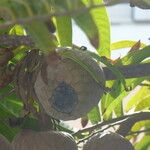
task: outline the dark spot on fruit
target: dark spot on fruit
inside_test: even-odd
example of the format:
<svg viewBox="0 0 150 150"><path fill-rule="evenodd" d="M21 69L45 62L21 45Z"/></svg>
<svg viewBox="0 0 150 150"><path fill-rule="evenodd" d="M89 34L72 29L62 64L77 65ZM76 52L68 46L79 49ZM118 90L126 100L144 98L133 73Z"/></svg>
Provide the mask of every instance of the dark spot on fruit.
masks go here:
<svg viewBox="0 0 150 150"><path fill-rule="evenodd" d="M51 95L50 101L52 101L52 107L56 109L58 111L63 112L61 113L66 113L68 114L72 112L75 107L75 105L76 105L78 101L78 97L74 89L71 85L68 84L63 81L64 82L62 82L57 86L53 92L52 97Z"/></svg>

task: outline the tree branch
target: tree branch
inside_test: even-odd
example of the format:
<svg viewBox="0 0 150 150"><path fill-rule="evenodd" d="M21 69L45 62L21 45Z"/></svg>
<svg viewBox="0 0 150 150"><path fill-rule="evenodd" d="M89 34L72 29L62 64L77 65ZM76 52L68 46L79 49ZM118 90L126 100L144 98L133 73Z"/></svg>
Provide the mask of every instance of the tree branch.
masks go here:
<svg viewBox="0 0 150 150"><path fill-rule="evenodd" d="M86 128L82 130L80 130L73 134L73 136L80 136L82 133L87 132L91 132L97 129L101 129L104 126L108 125L112 127L112 125L113 123L113 126L119 124L120 124L120 126L124 126L123 128L121 127L119 132L119 130L118 129L118 133L125 136L126 135L128 134L129 130L135 123L141 121L146 120L150 120L150 111L141 111L143 112L139 112L132 114L128 115L117 118L112 119L107 121L100 122L100 123L91 127ZM128 125L132 124L132 126L131 125L129 129L129 126ZM124 132L121 132L122 129L122 131L125 130Z"/></svg>
<svg viewBox="0 0 150 150"><path fill-rule="evenodd" d="M139 113L137 116L137 114L133 116L130 117L122 123L120 125L119 130L118 128L117 133L123 136L126 136L129 132L134 124L137 122L145 120L150 120L150 113Z"/></svg>
<svg viewBox="0 0 150 150"><path fill-rule="evenodd" d="M91 133L89 136L79 140L77 143L78 144L85 142L87 140L93 136L98 133L101 133L105 131L106 129L107 128L104 129ZM150 128L146 129L133 132L129 132L127 135L127 136L132 135L144 133L150 132ZM113 126L113 125L109 126L108 125L107 129ZM116 124L115 123L115 125L116 125ZM118 132L118 134L119 134L119 133ZM123 135L122 134L122 136L123 136Z"/></svg>
<svg viewBox="0 0 150 150"><path fill-rule="evenodd" d="M32 40L29 36L24 36L12 35L2 34L4 35L0 35L0 47L6 47L4 46L12 48L13 47L18 47L22 45L32 47L34 46L34 44Z"/></svg>
<svg viewBox="0 0 150 150"><path fill-rule="evenodd" d="M76 9L77 10L63 11L62 11L51 13L47 15L39 15L31 17L30 17L19 19L14 20L6 22L7 23L0 24L0 29L4 29L14 25L17 24L22 24L31 23L31 22L39 20L40 21L45 21L49 19L50 18L58 16L72 16L76 15L80 13L84 13L84 12L92 10L90 9L100 8L106 6L112 5L112 2L111 4L107 3L108 4L99 4L85 7Z"/></svg>
<svg viewBox="0 0 150 150"><path fill-rule="evenodd" d="M150 84L144 83L138 84L141 86L145 86L150 87Z"/></svg>
<svg viewBox="0 0 150 150"><path fill-rule="evenodd" d="M121 71L126 79L130 78L134 78L143 77L150 76L150 63L146 63L142 64L137 64L131 65L117 66L117 69ZM104 71L106 80L115 80L116 78L116 76L106 67L103 68Z"/></svg>
<svg viewBox="0 0 150 150"><path fill-rule="evenodd" d="M143 133L150 132L150 128L148 128L148 129L136 131L134 132L130 132L126 135L131 135Z"/></svg>
<svg viewBox="0 0 150 150"><path fill-rule="evenodd" d="M131 4L129 5L133 7L135 6L139 7L143 9L150 9L150 5L146 3L141 0L138 0L138 2L137 4L137 0L136 1L134 0L106 0L106 3L102 4L91 5L86 7L80 8L74 10L58 12L55 12L48 15L41 15L30 17L19 19L14 20L6 22L7 23L0 24L0 29L4 29L14 25L17 24L23 24L30 23L37 20L44 21L45 21L50 18L58 16L73 16L78 14L81 13L92 10L93 9L99 8L107 6L110 6L122 3L127 3ZM141 1L143 2L140 2Z"/></svg>
<svg viewBox="0 0 150 150"><path fill-rule="evenodd" d="M147 63L143 64L139 64L131 65L121 66L117 67L123 74L125 78L134 78L150 76L150 63ZM29 36L25 36L9 35L0 35L0 46L13 47L17 47L23 45L31 47L34 47L34 44L32 40ZM104 71L106 80L114 80L118 78L106 67L103 68Z"/></svg>

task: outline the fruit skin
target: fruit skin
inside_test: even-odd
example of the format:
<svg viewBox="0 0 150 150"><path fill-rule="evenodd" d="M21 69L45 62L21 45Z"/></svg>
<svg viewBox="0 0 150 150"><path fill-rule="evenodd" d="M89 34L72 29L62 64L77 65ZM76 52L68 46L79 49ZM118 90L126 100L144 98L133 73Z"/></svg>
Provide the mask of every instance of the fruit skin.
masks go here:
<svg viewBox="0 0 150 150"><path fill-rule="evenodd" d="M0 150L12 150L12 149L11 145L8 141L4 136L0 135Z"/></svg>
<svg viewBox="0 0 150 150"><path fill-rule="evenodd" d="M77 150L77 146L74 140L68 134L61 132L52 131L46 132L47 131L42 132L38 132L25 129L27 130L24 130L16 136L12 143L13 149L14 150Z"/></svg>
<svg viewBox="0 0 150 150"><path fill-rule="evenodd" d="M101 134L100 133L94 136L86 142L84 146L83 145L83 150L134 150L134 148L131 144L130 142L120 135L112 132L109 132Z"/></svg>
<svg viewBox="0 0 150 150"><path fill-rule="evenodd" d="M45 60L44 64L38 74L35 82L34 87L35 94L41 104L45 110L47 114L57 119L64 120L73 120L84 116L95 106L97 106L104 92L103 88L101 87L105 85L105 79L104 74L102 69L93 58L90 57L87 53L80 50L72 49L64 49L62 50L71 52L73 56L79 59L84 63L89 65L91 67L98 77L99 83L96 82L88 71L86 70L76 62L68 58L62 56L57 53L49 55Z"/></svg>

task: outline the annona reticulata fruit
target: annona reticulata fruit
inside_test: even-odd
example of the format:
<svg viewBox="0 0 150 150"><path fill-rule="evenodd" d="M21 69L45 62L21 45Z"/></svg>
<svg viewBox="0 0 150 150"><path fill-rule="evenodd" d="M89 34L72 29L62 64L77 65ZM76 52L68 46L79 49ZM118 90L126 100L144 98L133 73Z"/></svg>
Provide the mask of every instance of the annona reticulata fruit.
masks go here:
<svg viewBox="0 0 150 150"><path fill-rule="evenodd" d="M45 132L47 131L42 132L38 132L30 130L24 130L16 136L12 143L13 149L14 150L77 150L77 146L74 140L69 135L64 133L65 132L59 132L53 131Z"/></svg>
<svg viewBox="0 0 150 150"><path fill-rule="evenodd" d="M84 145L83 148L83 150L134 150L134 148L130 142L120 135L112 132L109 132L101 134L100 133L91 137Z"/></svg>
<svg viewBox="0 0 150 150"><path fill-rule="evenodd" d="M65 48L61 50L61 47L58 51L43 58L43 64L37 75L36 82L35 80L34 88L35 94L38 100L49 115L57 119L64 120L71 120L79 118L86 115L92 108L98 104L104 92L103 87L105 83L105 79L104 74L102 69L96 61L85 52L80 50L75 49L71 49ZM80 60L82 62L82 66L77 61L64 56L62 52L68 52L76 59ZM98 82L93 78L92 74L96 75ZM90 73L83 65L84 65L90 69L92 73Z"/></svg>

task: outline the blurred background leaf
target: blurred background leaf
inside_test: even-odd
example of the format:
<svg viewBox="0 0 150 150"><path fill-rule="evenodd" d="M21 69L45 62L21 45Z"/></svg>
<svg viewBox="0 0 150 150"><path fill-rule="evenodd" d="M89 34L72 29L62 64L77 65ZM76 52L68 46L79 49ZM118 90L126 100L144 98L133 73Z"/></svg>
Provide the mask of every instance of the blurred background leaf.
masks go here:
<svg viewBox="0 0 150 150"><path fill-rule="evenodd" d="M120 41L112 43L110 47L112 47L109 49L113 50L117 50L125 48L129 48L133 46L137 41L123 40L124 41ZM141 43L141 48L144 48L146 45L147 44Z"/></svg>
<svg viewBox="0 0 150 150"><path fill-rule="evenodd" d="M114 111L118 118L118 116L122 116L124 113L122 105L123 105L122 102L125 97L126 96L130 93L126 91L123 88L123 87L119 81L115 81L113 84L112 89L112 91L102 98L101 106L102 112L104 119L112 118L111 117L111 116ZM148 46L146 47L145 47L139 51L134 51L129 53L121 59L119 59L115 65L115 66L122 65L126 65L139 63L144 60L150 56L149 46ZM143 81L145 80L141 78L137 78L139 79L130 79L126 80L127 86L127 87L129 86L130 87L131 85L132 89L133 89ZM112 81L109 81L108 85L113 83L112 82Z"/></svg>
<svg viewBox="0 0 150 150"><path fill-rule="evenodd" d="M90 121L92 124L96 124L101 121L101 117L100 110L98 106L94 107L88 114L88 117Z"/></svg>
<svg viewBox="0 0 150 150"><path fill-rule="evenodd" d="M137 89L135 93L134 91L133 97L132 95L131 97L127 104L125 108L125 109L127 113L130 109L135 108L138 110L141 106L142 107L144 108L145 104L143 103L148 103L146 102L148 98L149 99L150 94L150 90L148 86L143 86L141 87L139 88L141 89ZM142 83L146 83L148 82L144 82ZM148 105L146 106L150 106L150 105Z"/></svg>
<svg viewBox="0 0 150 150"><path fill-rule="evenodd" d="M105 7L101 7L103 8L99 8L91 10L90 12L92 16L93 20L94 20L99 32L98 31L99 37L99 45L97 49L98 52L100 56L105 56L109 58L110 56L110 24L107 12ZM101 4L103 3L103 0L92 0L92 4L90 5L94 5ZM87 0L82 0L84 4L86 4L88 7L90 4L88 0Z"/></svg>
<svg viewBox="0 0 150 150"><path fill-rule="evenodd" d="M71 17L67 16L63 16L59 17L55 17L54 20L54 21L56 28L56 35L58 42L60 46L72 46L72 24Z"/></svg>
<svg viewBox="0 0 150 150"><path fill-rule="evenodd" d="M150 150L148 148L150 144L150 140L148 139L150 139L150 135L148 135L144 136L136 145L135 143L135 150Z"/></svg>
<svg viewBox="0 0 150 150"><path fill-rule="evenodd" d="M73 17L73 18L75 22L84 32L88 38L91 44L97 49L99 46L100 37L98 28L95 21L92 16L92 15L89 11L85 11L83 12L82 12L74 16ZM87 6L82 2L80 2L78 8L84 8Z"/></svg>

